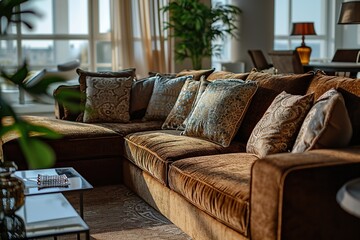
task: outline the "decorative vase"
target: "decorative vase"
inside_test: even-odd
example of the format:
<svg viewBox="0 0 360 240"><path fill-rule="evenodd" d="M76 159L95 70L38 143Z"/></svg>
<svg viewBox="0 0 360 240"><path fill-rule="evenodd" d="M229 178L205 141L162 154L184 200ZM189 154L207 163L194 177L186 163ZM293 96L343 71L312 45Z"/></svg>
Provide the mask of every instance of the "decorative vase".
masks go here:
<svg viewBox="0 0 360 240"><path fill-rule="evenodd" d="M16 215L7 215L1 220L0 221L0 239L8 240L17 239L24 239L26 238L25 229L25 225L21 217L20 217Z"/></svg>
<svg viewBox="0 0 360 240"><path fill-rule="evenodd" d="M16 171L17 167L14 162L2 161L4 162L0 162L0 220L6 215L13 215L24 203L24 183L18 178L11 174Z"/></svg>

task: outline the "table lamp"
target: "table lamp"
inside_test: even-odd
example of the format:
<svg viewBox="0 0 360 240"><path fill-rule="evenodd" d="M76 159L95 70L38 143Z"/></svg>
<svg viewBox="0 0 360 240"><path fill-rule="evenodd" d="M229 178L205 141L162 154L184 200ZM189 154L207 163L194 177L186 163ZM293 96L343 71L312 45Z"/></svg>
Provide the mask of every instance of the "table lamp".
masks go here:
<svg viewBox="0 0 360 240"><path fill-rule="evenodd" d="M343 2L341 8L338 24L360 24L360 1L352 1L348 2Z"/></svg>
<svg viewBox="0 0 360 240"><path fill-rule="evenodd" d="M310 59L311 51L312 51L311 47L305 45L305 35L316 35L313 22L296 22L298 23L293 23L293 26L291 35L301 35L302 37L302 41L301 46L297 47L296 50L298 53L302 64L305 65L309 63Z"/></svg>

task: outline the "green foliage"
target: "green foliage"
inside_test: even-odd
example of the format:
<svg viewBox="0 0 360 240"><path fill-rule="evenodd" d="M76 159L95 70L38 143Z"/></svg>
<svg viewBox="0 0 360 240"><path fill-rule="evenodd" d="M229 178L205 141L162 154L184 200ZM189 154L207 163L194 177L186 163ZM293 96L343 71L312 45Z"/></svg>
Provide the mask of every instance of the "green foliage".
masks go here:
<svg viewBox="0 0 360 240"><path fill-rule="evenodd" d="M235 6L221 4L217 4L213 7L210 7L196 0L176 0L171 2L163 8L163 12L169 12L169 21L164 22L165 26L164 29L170 30L170 36L175 38L175 59L178 61L183 61L187 58L191 59L194 69L201 69L201 62L204 57L210 57L213 55L220 55L222 50L222 46L218 44L212 45L212 41L219 39L224 39L226 35L230 35L231 37L235 37L236 26L235 24L238 16L241 10Z"/></svg>
<svg viewBox="0 0 360 240"><path fill-rule="evenodd" d="M0 136L4 136L6 134L16 134L20 136L19 141L20 146L26 158L30 168L40 168L49 167L53 165L55 161L55 155L52 149L38 138L30 137L36 135L42 138L53 139L61 138L61 135L52 130L45 127L34 125L23 120L22 118L18 117L9 104L4 99L0 97ZM35 84L28 86L24 81L28 75L28 70L27 65L26 63L14 74L10 76L5 72L1 70L1 76L17 85L28 93L37 95L46 94L46 91L50 84L63 81L63 79L53 77L43 79ZM60 102L67 102L66 97L58 96ZM69 93L72 98L79 98L80 94ZM67 96L66 92L64 96Z"/></svg>
<svg viewBox="0 0 360 240"><path fill-rule="evenodd" d="M0 29L0 34L2 35L7 33L7 30L10 25L16 23L21 23L28 27L30 29L32 29L32 26L30 22L22 19L19 17L22 15L27 15L40 16L39 14L32 10L20 10L19 7L21 4L26 2L29 0L0 0L0 21L2 21L4 17L6 20L6 28L4 29Z"/></svg>
<svg viewBox="0 0 360 240"><path fill-rule="evenodd" d="M48 139L56 139L61 137L61 135L54 131L45 127L32 124L24 120L16 114L10 105L0 96L0 137L9 134L15 134L20 137L18 138L19 144L27 160L29 167L33 169L50 167L54 164L56 157L52 148L39 139L41 138ZM57 77L52 77L44 78L32 84L26 84L25 80L29 74L29 73L26 61L13 75L10 75L1 69L1 76L7 80L17 85L22 89L32 95L42 95L47 94L47 90L50 85L54 83L63 82L64 79ZM17 23L25 24L29 29L33 29L31 23L20 18L20 16L24 14L28 15L39 16L35 11L29 10L24 10L20 11L20 5L28 0L0 0L0 22L5 18L7 21L6 29L0 29L0 35L6 34L6 31L10 24ZM72 103L75 98L80 99L80 93L69 92L69 93L64 92L62 95L57 96L56 100L60 102L65 103L73 109L81 110L79 106Z"/></svg>

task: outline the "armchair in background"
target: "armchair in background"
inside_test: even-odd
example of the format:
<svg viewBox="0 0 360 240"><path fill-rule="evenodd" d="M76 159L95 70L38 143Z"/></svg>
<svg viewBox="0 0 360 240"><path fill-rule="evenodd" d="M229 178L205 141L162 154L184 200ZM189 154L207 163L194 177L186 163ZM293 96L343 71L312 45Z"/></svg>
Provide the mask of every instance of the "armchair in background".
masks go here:
<svg viewBox="0 0 360 240"><path fill-rule="evenodd" d="M262 50L256 49L252 50L248 50L248 54L250 55L252 62L254 66L257 70L261 70L268 69L272 67L272 64L268 63L268 62L263 53Z"/></svg>
<svg viewBox="0 0 360 240"><path fill-rule="evenodd" d="M270 57L271 57L274 68L277 70L277 73L294 73L299 74L304 73L304 69L299 56L298 52L295 50L276 50L278 51L273 51L269 53Z"/></svg>

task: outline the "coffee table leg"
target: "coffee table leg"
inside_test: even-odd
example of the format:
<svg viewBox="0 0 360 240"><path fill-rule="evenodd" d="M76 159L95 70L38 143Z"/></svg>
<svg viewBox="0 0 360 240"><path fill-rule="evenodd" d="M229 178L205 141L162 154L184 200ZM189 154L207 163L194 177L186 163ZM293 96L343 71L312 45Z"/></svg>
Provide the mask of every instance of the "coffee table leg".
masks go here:
<svg viewBox="0 0 360 240"><path fill-rule="evenodd" d="M79 196L80 202L80 215L82 219L84 219L83 212L83 193L84 192L80 191L80 198Z"/></svg>

